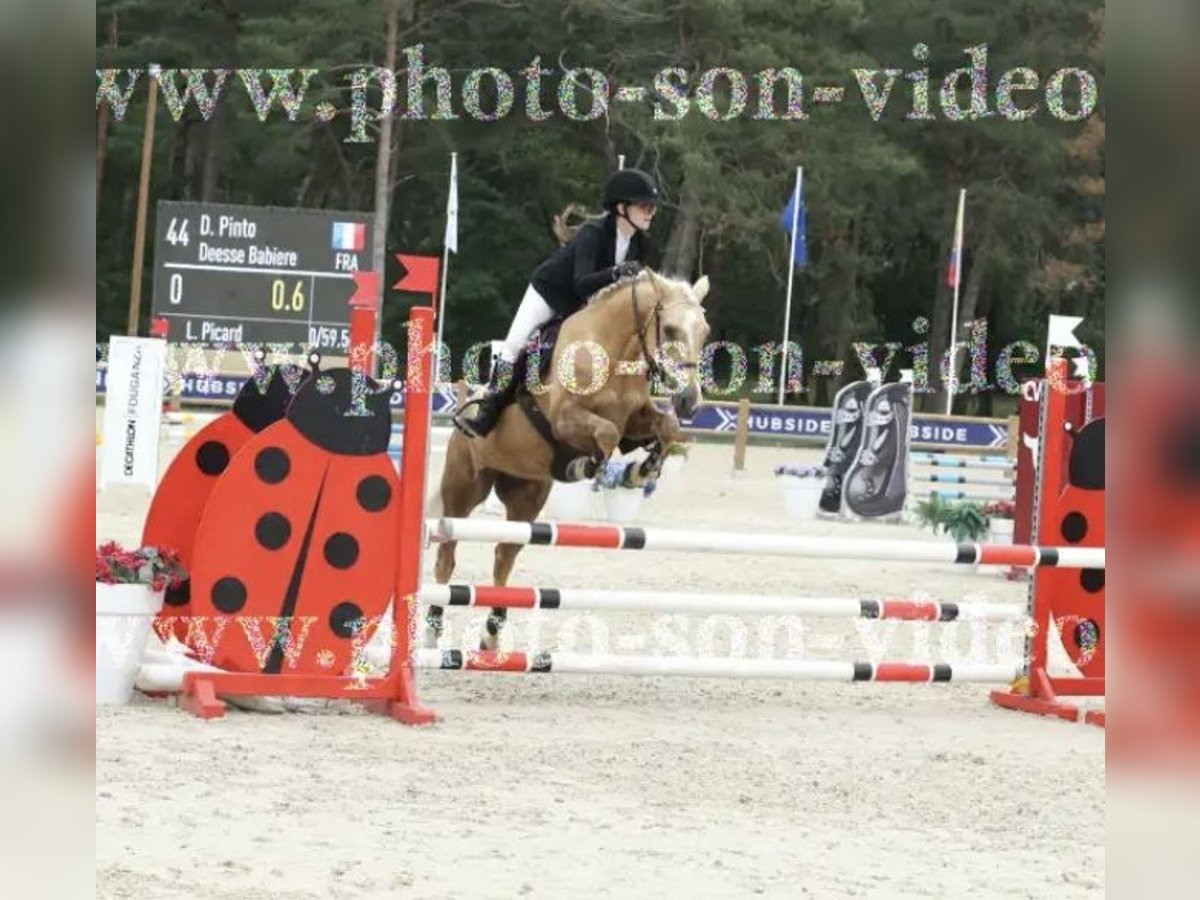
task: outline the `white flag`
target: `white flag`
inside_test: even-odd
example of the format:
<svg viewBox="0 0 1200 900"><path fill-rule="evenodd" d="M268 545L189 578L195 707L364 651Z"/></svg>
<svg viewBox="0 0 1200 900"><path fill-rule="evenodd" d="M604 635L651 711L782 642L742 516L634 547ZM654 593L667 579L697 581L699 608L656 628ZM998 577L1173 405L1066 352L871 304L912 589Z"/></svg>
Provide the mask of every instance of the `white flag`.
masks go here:
<svg viewBox="0 0 1200 900"><path fill-rule="evenodd" d="M1082 346L1074 333L1075 329L1085 320L1081 317L1056 315L1049 315L1048 345L1066 348L1076 348Z"/></svg>
<svg viewBox="0 0 1200 900"><path fill-rule="evenodd" d="M456 153L452 153L449 192L448 196L444 245L449 251L457 253L458 211L458 201Z"/></svg>

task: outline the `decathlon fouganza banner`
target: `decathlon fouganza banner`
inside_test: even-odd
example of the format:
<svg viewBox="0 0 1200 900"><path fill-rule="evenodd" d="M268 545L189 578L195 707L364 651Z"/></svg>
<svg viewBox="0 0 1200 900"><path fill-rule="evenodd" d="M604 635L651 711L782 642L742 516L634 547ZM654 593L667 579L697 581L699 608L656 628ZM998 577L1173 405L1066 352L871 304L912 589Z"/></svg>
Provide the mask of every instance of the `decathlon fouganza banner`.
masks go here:
<svg viewBox="0 0 1200 900"><path fill-rule="evenodd" d="M161 420L166 343L161 339L114 337L110 340L104 420L104 448L100 484L102 488L117 484L140 484L152 489L157 484L159 429Z"/></svg>

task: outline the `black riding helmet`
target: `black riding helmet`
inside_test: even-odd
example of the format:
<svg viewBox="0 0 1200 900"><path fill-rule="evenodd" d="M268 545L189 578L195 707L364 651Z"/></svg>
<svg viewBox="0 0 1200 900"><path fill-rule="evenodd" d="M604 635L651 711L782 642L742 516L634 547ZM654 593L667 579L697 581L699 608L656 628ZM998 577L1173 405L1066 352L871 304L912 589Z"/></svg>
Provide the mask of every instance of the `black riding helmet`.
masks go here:
<svg viewBox="0 0 1200 900"><path fill-rule="evenodd" d="M604 205L607 210L613 210L618 203L645 203L657 206L661 203L661 197L653 178L642 170L628 168L619 170L610 175L604 186Z"/></svg>

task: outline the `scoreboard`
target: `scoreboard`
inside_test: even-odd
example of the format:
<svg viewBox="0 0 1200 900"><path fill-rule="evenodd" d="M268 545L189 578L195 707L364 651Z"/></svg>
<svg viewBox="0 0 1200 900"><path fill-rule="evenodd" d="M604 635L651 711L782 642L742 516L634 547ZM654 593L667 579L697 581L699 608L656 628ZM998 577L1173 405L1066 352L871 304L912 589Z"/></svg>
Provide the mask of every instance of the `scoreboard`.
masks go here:
<svg viewBox="0 0 1200 900"><path fill-rule="evenodd" d="M349 349L350 297L355 293L354 273L371 268L373 213L259 207L224 204L159 201L155 231L155 264L152 303L153 316L165 323L167 341L208 345L270 343L345 352Z"/></svg>

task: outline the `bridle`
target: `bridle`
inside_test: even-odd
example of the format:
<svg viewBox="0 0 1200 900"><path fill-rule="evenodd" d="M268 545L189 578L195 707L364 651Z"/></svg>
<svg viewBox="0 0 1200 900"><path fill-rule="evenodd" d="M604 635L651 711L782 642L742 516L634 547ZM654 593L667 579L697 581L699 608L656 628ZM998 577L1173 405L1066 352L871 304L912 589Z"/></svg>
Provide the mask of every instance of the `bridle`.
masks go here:
<svg viewBox="0 0 1200 900"><path fill-rule="evenodd" d="M646 338L652 319L655 325L655 345L659 350L663 346L661 313L666 309L656 288L654 307L649 317L643 322L638 309L636 290L637 280L631 284L631 305L635 328L638 337L643 359L651 376L664 383L666 382L665 374L661 365L652 355ZM684 362L674 363L676 368L684 370L695 370L698 366L698 362ZM686 301L677 301L673 306Z"/></svg>

